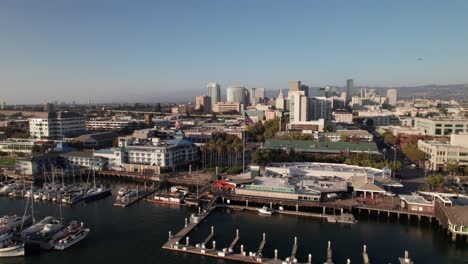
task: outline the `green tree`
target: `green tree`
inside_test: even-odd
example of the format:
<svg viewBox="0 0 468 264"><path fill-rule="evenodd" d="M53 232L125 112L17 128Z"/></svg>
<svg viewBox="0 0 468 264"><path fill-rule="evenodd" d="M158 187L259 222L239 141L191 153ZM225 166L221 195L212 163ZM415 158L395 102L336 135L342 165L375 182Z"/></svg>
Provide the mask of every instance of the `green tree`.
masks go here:
<svg viewBox="0 0 468 264"><path fill-rule="evenodd" d="M455 175L459 170L459 163L457 162L453 162L453 161L451 162L447 162L445 165L446 171L449 172L450 175Z"/></svg>
<svg viewBox="0 0 468 264"><path fill-rule="evenodd" d="M388 132L384 134L384 142L389 145L394 145L398 143L398 138L391 133Z"/></svg>
<svg viewBox="0 0 468 264"><path fill-rule="evenodd" d="M417 144L413 143L407 143L402 149L403 153L405 154L407 158L413 162L420 164L424 161L426 160L426 153L418 149L418 148Z"/></svg>
<svg viewBox="0 0 468 264"><path fill-rule="evenodd" d="M444 176L440 174L429 174L431 175L427 176L426 181L432 191L436 190L438 188L442 187L445 180Z"/></svg>
<svg viewBox="0 0 468 264"><path fill-rule="evenodd" d="M446 108L440 108L439 111L441 114L446 116L448 113L448 109Z"/></svg>

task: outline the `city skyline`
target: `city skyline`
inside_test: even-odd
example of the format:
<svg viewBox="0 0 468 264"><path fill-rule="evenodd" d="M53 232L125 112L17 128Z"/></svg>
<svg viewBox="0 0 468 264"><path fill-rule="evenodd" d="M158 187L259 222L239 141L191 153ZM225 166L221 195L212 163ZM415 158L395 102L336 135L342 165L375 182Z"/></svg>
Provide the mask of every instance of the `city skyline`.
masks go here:
<svg viewBox="0 0 468 264"><path fill-rule="evenodd" d="M0 2L0 31L4 36L0 52L0 85L3 91L0 100L12 104L24 104L56 101L97 102L133 102L145 99L159 101L174 101L193 100L194 95L206 93L206 85L210 82L220 82L224 94L227 86L263 87L270 91L286 88L289 80L301 80L309 86L344 86L346 79L355 79L355 86L379 86L392 87L434 84L468 84L464 71L468 57L466 43L468 39L462 27L468 20L463 11L467 9L468 3L458 1L419 4L402 1L375 3L360 1L351 3L344 1L322 2L299 1L291 3L275 1L239 1L235 4L223 1L205 1L195 4L175 1L167 2L141 1L138 5L123 1L82 1L78 2L48 2L34 3Z"/></svg>

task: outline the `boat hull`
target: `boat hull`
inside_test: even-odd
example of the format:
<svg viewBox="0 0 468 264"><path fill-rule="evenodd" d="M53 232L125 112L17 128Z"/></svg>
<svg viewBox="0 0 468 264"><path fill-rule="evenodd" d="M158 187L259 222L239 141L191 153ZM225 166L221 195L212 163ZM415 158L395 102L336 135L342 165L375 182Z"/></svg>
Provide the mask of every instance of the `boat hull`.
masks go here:
<svg viewBox="0 0 468 264"><path fill-rule="evenodd" d="M17 245L9 247L4 248L0 248L0 257L13 257L24 256L25 254L25 249L24 244L19 244L21 245Z"/></svg>
<svg viewBox="0 0 468 264"><path fill-rule="evenodd" d="M94 194L87 195L86 194L84 198L85 202L95 201L96 200L104 198L110 195L111 195L111 190L107 190L102 192Z"/></svg>

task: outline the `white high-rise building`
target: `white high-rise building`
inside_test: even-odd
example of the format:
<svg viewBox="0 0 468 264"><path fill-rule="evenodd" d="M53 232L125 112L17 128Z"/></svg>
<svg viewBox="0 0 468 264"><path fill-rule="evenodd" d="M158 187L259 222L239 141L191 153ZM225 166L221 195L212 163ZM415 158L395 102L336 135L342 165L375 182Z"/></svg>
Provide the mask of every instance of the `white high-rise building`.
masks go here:
<svg viewBox="0 0 468 264"><path fill-rule="evenodd" d="M388 91L387 89L387 93L388 103L389 105L396 106L397 104L397 89L389 89Z"/></svg>
<svg viewBox="0 0 468 264"><path fill-rule="evenodd" d="M281 89L280 88L280 92L277 98L276 97L275 105L276 109L279 109L284 110L285 108L285 99L283 94L283 90Z"/></svg>
<svg viewBox="0 0 468 264"><path fill-rule="evenodd" d="M221 88L220 84L213 82L207 85L208 92L208 96L212 97L211 98L211 105L214 106L217 102L221 101Z"/></svg>
<svg viewBox="0 0 468 264"><path fill-rule="evenodd" d="M290 110L290 122L293 123L308 121L309 117L308 116L309 111L308 106L308 97L305 96L303 92L299 91L292 91L294 92L289 92Z"/></svg>
<svg viewBox="0 0 468 264"><path fill-rule="evenodd" d="M40 139L45 138L60 138L77 136L82 134L85 132L86 124L86 119L81 115L77 113L71 112L44 112L43 116L39 116L29 119L29 124L30 134L32 138L36 138Z"/></svg>

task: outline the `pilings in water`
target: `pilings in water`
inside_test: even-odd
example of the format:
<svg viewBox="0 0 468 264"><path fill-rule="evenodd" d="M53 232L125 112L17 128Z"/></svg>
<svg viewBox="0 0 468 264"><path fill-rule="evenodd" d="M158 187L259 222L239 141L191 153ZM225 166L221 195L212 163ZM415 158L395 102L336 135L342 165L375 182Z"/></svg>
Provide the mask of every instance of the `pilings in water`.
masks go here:
<svg viewBox="0 0 468 264"><path fill-rule="evenodd" d="M411 264L415 263L409 258L409 252L406 250L404 254L404 256L402 259L400 256L399 260L401 264Z"/></svg>
<svg viewBox="0 0 468 264"><path fill-rule="evenodd" d="M370 264L369 258L367 252L367 247L365 244L363 247L363 254L362 252L363 258L363 263L366 264Z"/></svg>
<svg viewBox="0 0 468 264"><path fill-rule="evenodd" d="M289 261L293 262L297 262L296 255L298 246L297 243L297 237L294 237L294 241L292 249L290 259L289 257Z"/></svg>
<svg viewBox="0 0 468 264"><path fill-rule="evenodd" d="M202 244L202 248L204 248L207 243L214 237L214 228L215 227L211 226L211 231L209 235L207 237Z"/></svg>
<svg viewBox="0 0 468 264"><path fill-rule="evenodd" d="M260 259L262 257L262 253L266 243L266 235L267 234L263 233L262 238L262 240L257 251L257 255Z"/></svg>
<svg viewBox="0 0 468 264"><path fill-rule="evenodd" d="M232 253L233 251L233 249L238 242L240 238L239 234L239 230L237 228L236 233L236 235L234 239L230 245L228 249L228 252ZM243 250L241 248L241 255ZM243 248L243 246L240 247Z"/></svg>
<svg viewBox="0 0 468 264"><path fill-rule="evenodd" d="M332 254L331 243L332 242L328 241L327 254L327 262L325 263L329 264L333 264Z"/></svg>

